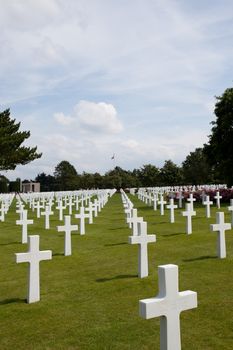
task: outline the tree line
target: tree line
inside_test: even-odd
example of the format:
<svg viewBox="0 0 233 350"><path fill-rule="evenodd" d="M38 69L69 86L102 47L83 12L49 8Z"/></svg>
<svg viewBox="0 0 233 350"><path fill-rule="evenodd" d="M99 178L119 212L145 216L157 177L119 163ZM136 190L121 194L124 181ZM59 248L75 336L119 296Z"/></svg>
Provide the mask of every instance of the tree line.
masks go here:
<svg viewBox="0 0 233 350"><path fill-rule="evenodd" d="M38 174L34 180L41 183L41 191L56 191L81 189L102 188L121 188L138 187L161 186L186 184L190 183L191 184L210 183L211 179L205 162L203 159L203 154L200 148L188 156L180 167L170 160L166 160L162 168L158 168L157 166L150 164L143 165L141 168L132 170L125 170L118 166L102 175L98 172L94 173L90 173L84 172L80 174L76 171L75 167L67 161L60 162L56 167L53 175L47 175L44 173ZM195 171L200 164L200 159L204 166L200 172Z"/></svg>
<svg viewBox="0 0 233 350"><path fill-rule="evenodd" d="M172 160L166 160L164 164L161 168L151 164L145 164L141 168L131 171L122 169L118 166L102 175L97 172L93 174L84 172L80 175L73 165L64 160L57 165L53 175L48 175L44 173L38 174L34 180L41 183L41 191L70 190L92 188L106 188L163 186L187 184L225 183L229 186L233 186L233 88L227 88L221 96L217 97L214 111L216 118L212 123L212 127L208 142L201 147L197 148L189 154L180 166L176 165ZM20 123L16 123L15 120L10 118L10 110L8 109L0 113L0 170L12 170L19 164L26 164L42 156L42 154L37 152L37 147L28 147L22 146L23 142L31 135L29 131L19 132ZM0 175L0 193L2 187L9 188L7 185L8 180L3 176Z"/></svg>

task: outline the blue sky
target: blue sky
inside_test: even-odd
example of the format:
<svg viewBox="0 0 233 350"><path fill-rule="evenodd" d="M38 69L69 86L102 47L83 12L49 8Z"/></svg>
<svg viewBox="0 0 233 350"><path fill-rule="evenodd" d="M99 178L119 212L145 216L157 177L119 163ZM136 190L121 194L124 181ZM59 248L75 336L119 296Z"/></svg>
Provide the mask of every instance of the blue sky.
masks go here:
<svg viewBox="0 0 233 350"><path fill-rule="evenodd" d="M31 130L31 136L27 143L32 146L37 145L43 157L25 166L18 166L14 172L7 172L6 176L12 179L16 177L32 179L40 172L52 174L56 165L64 159L74 165L79 173L83 171L103 173L113 167L112 154L116 154L116 164L126 169L132 169L150 163L160 166L169 158L179 165L191 151L207 142L210 132L216 95L221 95L226 88L232 86L233 56L233 1L117 0L36 0L0 0L0 42L1 46L0 65L0 110L10 108L13 117L20 121L22 130Z"/></svg>

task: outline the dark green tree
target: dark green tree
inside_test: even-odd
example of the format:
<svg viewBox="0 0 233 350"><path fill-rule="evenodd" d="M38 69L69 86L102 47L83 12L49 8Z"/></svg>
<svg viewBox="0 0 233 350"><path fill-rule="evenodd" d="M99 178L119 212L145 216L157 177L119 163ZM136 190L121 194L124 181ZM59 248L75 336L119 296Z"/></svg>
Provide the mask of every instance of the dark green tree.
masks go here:
<svg viewBox="0 0 233 350"><path fill-rule="evenodd" d="M116 189L123 188L132 187L136 187L136 186L138 182L136 178L132 172L131 171L127 171L118 166L117 165L114 169L106 173L104 179L104 183L105 187L114 188L118 188Z"/></svg>
<svg viewBox="0 0 233 350"><path fill-rule="evenodd" d="M220 97L216 97L217 101L215 105L215 109L214 112L216 116L216 120L211 123L213 125L212 129L212 133L209 137L209 143L204 145L204 151L211 166L212 164L215 174L216 180L227 183L228 187L233 185L233 88L228 88Z"/></svg>
<svg viewBox="0 0 233 350"><path fill-rule="evenodd" d="M114 188L118 189L122 188L122 179L120 175L118 174L111 174L111 175L107 173L103 178L104 186L104 188Z"/></svg>
<svg viewBox="0 0 233 350"><path fill-rule="evenodd" d="M80 177L80 187L83 189L91 189L95 188L95 179L93 174L85 172L84 171Z"/></svg>
<svg viewBox="0 0 233 350"><path fill-rule="evenodd" d="M0 193L7 193L9 190L9 185L10 181L3 175L0 175Z"/></svg>
<svg viewBox="0 0 233 350"><path fill-rule="evenodd" d="M179 185L183 183L182 173L181 168L174 163L170 160L166 160L163 167L160 170L160 184L164 186L170 186Z"/></svg>
<svg viewBox="0 0 233 350"><path fill-rule="evenodd" d="M140 168L138 174L140 182L143 187L150 187L157 186L159 185L160 177L160 170L156 166L149 164L145 164L147 165L142 165L144 166Z"/></svg>
<svg viewBox="0 0 233 350"><path fill-rule="evenodd" d="M0 170L12 170L16 168L16 166L20 164L23 165L41 157L43 153L37 153L37 147L30 148L30 147L21 146L24 141L29 138L31 132L27 131L19 131L20 126L20 122L16 124L16 120L10 118L10 110L8 109L0 113Z"/></svg>
<svg viewBox="0 0 233 350"><path fill-rule="evenodd" d="M74 166L72 165L67 161L61 161L55 168L54 176L56 181L57 190L61 190L63 191L70 190L74 190L78 189L78 175L76 170Z"/></svg>
<svg viewBox="0 0 233 350"><path fill-rule="evenodd" d="M100 174L96 172L96 173L93 174L94 180L94 182L95 186L93 186L97 189L98 187L99 189L103 188L103 176Z"/></svg>
<svg viewBox="0 0 233 350"><path fill-rule="evenodd" d="M182 164L182 169L184 181L185 185L186 184L192 185L205 184L213 182L213 176L212 169L207 160L206 156L203 152L203 148L196 148L194 152L190 152L190 153L186 158Z"/></svg>
<svg viewBox="0 0 233 350"><path fill-rule="evenodd" d="M43 173L38 174L36 178L35 177L35 181L40 183L40 188L41 192L46 192L55 191L56 189L56 182L55 177L51 175L46 175L43 171Z"/></svg>

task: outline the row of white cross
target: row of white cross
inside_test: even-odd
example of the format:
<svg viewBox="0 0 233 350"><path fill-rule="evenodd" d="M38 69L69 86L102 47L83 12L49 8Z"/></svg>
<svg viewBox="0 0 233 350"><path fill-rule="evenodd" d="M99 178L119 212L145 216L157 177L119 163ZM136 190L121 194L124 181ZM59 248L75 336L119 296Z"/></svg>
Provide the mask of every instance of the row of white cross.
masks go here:
<svg viewBox="0 0 233 350"><path fill-rule="evenodd" d="M142 318L148 319L156 317L160 317L160 350L181 350L180 323L180 313L185 310L191 309L197 307L197 293L192 291L179 292L178 281L178 266L170 264L158 266L159 293L156 297L142 300L139 301L139 313ZM147 244L156 241L156 235L147 235L147 223L143 222L143 218L137 217L137 209L133 208L133 204L122 189L121 193L128 224L131 225L133 235L129 237L129 243L134 244L139 244L139 277L144 277L148 276L148 261Z"/></svg>
<svg viewBox="0 0 233 350"><path fill-rule="evenodd" d="M10 194L1 194L0 197L0 222L4 222L5 220L5 216L7 213L14 198L14 195Z"/></svg>
<svg viewBox="0 0 233 350"><path fill-rule="evenodd" d="M16 263L29 262L28 285L28 292L27 299L28 303L32 303L36 302L40 300L40 280L39 265L40 261L44 260L48 260L52 259L52 250L40 251L39 246L40 235L31 235L27 236L27 225L33 224L33 220L28 220L27 215L27 210L23 209L23 204L19 199L17 204L18 210L17 210L20 215L20 220L17 220L16 223L22 225L22 243L29 243L29 248L28 252L24 253L16 253ZM71 255L71 233L78 230L78 225L71 225L71 215L65 215L65 224L57 227L58 232L65 232L65 242L64 246L65 254L63 255ZM80 213L75 215L75 218L80 218L80 235L85 234L85 226L83 223L85 218L89 218L89 223L93 223L92 211L89 205L89 213L85 215L85 208L80 206ZM99 211L107 203L108 197L108 193L110 197L114 194L115 190L107 191L107 195L103 195L104 199L99 207ZM91 221L90 218L90 212L91 214Z"/></svg>
<svg viewBox="0 0 233 350"><path fill-rule="evenodd" d="M191 235L192 231L192 216L196 216L196 211L194 211L194 202L197 200L194 198L192 193L191 192L189 198L187 198L188 203L185 204L185 209L186 209L183 213L182 211L182 216L186 217L186 233ZM178 206L174 204L174 199L170 197L169 203L170 204L166 206L170 211L170 223L174 223L175 221L174 211ZM210 212L210 207L213 203L214 202L210 201L209 196L205 196L205 198L202 203L206 206L206 217L209 218L211 217ZM164 206L167 202L163 199L163 196L160 192L160 199L157 204L160 204L160 214L164 216ZM231 225L233 228L233 199L230 199L230 206L228 206L228 211L230 211L231 215ZM220 200L222 196L221 197L218 191L215 196L217 208L220 208ZM144 193L144 198L141 193L138 197L144 201L145 195ZM156 195L155 193L154 203L157 203ZM180 196L177 198L179 199L182 197ZM155 209L155 204L154 206L154 211Z"/></svg>
<svg viewBox="0 0 233 350"><path fill-rule="evenodd" d="M181 350L180 329L180 323L179 318L180 312L186 310L197 307L197 293L192 291L179 292L178 285L178 266L169 264L158 267L159 286L159 294L154 298L140 300L139 305L139 312L141 317L148 319L156 317L160 317L160 350ZM129 237L129 243L134 243L139 244L139 277L146 277L148 274L148 265L147 244L156 240L155 235L147 235L146 231L147 227L142 218L137 216L137 209L133 208L133 204L127 196L122 190L122 199L127 217L127 221L132 230L133 236ZM233 221L231 223L225 223L223 212L216 212L216 224L210 225L211 231L218 231L217 248L217 253L219 258L226 258L225 231L230 230L233 226ZM192 215L197 215L193 208L193 203L195 199L191 197L190 203L186 203L186 211L181 214L187 217L187 224L186 231L188 234L192 233L192 226L191 219ZM170 222L173 223L175 206L173 197L169 203L170 215ZM229 210L232 212L233 208L233 199L231 199ZM206 205L211 204L208 197L206 198ZM141 226L145 230L142 235ZM160 202L163 202L162 197Z"/></svg>

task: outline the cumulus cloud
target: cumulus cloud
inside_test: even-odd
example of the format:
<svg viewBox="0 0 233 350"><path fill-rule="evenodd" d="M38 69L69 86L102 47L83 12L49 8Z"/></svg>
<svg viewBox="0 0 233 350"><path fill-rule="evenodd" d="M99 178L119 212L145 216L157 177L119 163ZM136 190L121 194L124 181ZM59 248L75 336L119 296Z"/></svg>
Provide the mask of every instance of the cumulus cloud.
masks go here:
<svg viewBox="0 0 233 350"><path fill-rule="evenodd" d="M82 100L75 106L73 112L71 116L66 116L62 113L55 113L54 117L57 122L62 125L69 125L74 124L78 125L83 130L90 132L104 133L117 134L123 130L123 126L117 115L117 111L113 105L102 102L97 103L89 101Z"/></svg>

